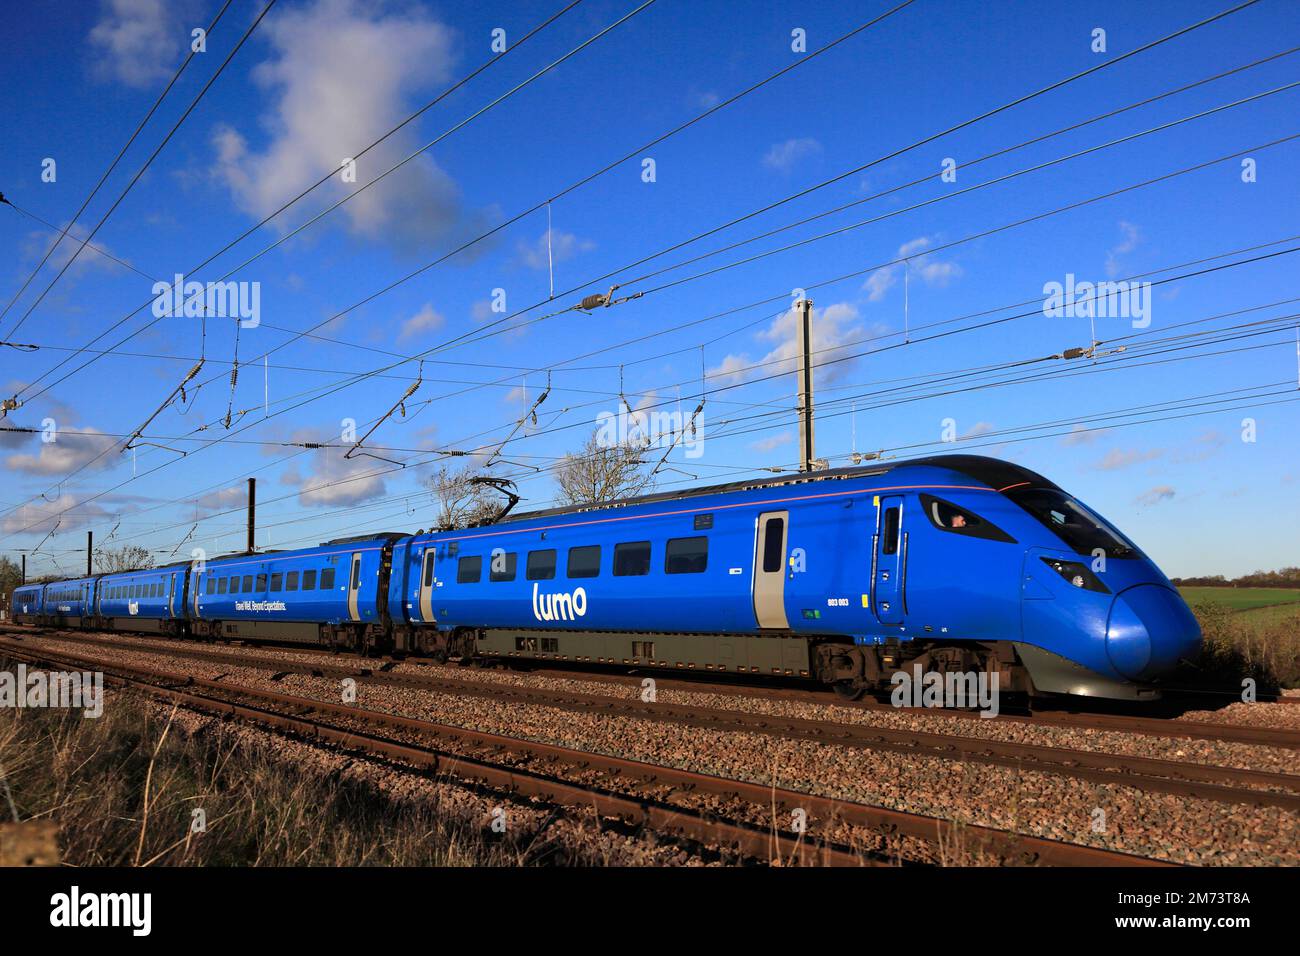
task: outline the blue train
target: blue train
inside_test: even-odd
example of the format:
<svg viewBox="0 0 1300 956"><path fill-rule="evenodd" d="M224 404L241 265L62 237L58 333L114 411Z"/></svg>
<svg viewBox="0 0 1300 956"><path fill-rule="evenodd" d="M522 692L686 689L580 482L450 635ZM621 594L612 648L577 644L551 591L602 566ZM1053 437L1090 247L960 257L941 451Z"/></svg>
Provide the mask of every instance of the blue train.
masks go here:
<svg viewBox="0 0 1300 956"><path fill-rule="evenodd" d="M391 533L336 540L311 549L225 556L204 562L20 588L14 596L15 619L36 623L429 654L436 658L538 660L801 678L832 684L847 697L887 686L899 670L997 674L1001 690L1138 699L1157 697L1160 679L1200 650L1201 632L1185 602L1152 561L1110 524L1042 475L994 458L950 455L723 485L513 516L483 527L407 535Z"/></svg>

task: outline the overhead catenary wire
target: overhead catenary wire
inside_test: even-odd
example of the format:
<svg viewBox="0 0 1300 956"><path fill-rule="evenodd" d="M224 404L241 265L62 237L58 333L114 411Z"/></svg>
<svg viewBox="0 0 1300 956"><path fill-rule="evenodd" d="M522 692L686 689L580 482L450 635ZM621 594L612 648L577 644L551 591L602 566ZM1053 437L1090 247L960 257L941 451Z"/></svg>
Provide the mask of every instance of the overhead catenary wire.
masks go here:
<svg viewBox="0 0 1300 956"><path fill-rule="evenodd" d="M58 234L27 278L0 312L0 323L2 323L12 307L24 293L61 243L75 227L78 220L157 111L196 55L193 45L187 55L119 151L68 222L67 226L58 230ZM225 0L205 31L205 36L210 36L231 4L232 0ZM26 215L44 222L33 214L20 209L10 200L5 200L7 204ZM89 243L88 238L83 246Z"/></svg>
<svg viewBox="0 0 1300 956"><path fill-rule="evenodd" d="M275 4L277 0L268 1L217 69L200 90L110 207L88 233L72 256L67 260L56 275L9 331L9 335L15 334L72 264L156 159L185 121L189 117Z"/></svg>

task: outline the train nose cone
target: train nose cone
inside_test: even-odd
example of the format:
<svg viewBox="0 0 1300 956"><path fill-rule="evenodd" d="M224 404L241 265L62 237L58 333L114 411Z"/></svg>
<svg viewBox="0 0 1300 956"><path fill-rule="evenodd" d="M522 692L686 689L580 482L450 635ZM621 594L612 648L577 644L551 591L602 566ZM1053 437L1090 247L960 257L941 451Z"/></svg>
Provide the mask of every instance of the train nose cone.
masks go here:
<svg viewBox="0 0 1300 956"><path fill-rule="evenodd" d="M1130 679L1139 680L1157 677L1171 669L1183 658L1194 657L1202 640L1199 624L1181 597L1175 592L1163 586L1151 584L1136 586L1123 591L1113 602L1107 626L1106 649L1111 662L1117 671Z"/></svg>

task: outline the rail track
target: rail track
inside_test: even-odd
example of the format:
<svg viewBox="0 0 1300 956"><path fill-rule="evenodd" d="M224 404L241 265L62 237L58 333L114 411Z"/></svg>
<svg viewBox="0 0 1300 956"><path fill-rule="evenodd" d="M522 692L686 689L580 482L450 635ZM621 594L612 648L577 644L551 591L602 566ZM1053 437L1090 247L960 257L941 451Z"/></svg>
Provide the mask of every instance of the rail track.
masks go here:
<svg viewBox="0 0 1300 956"><path fill-rule="evenodd" d="M918 841L942 853L957 851L1009 863L1078 866L1143 866L1168 864L1138 856L804 793L386 713L209 680L153 668L109 662L6 638L0 640L5 655L40 667L93 668L104 672L106 682L196 710L269 727L284 733L447 775L454 779L567 808L591 809L601 816L764 860L783 859L821 865L888 865L899 860L887 850L893 840ZM808 824L801 834L774 825L777 819L792 820L800 812Z"/></svg>
<svg viewBox="0 0 1300 956"><path fill-rule="evenodd" d="M1053 773L1087 781L1242 805L1271 806L1300 812L1300 776L1152 758L1114 755L1100 752L824 720L816 720L693 705L642 701L626 681L619 685L624 697L525 687L485 680L390 672L386 665L358 667L339 662L301 663L244 653L185 647L161 648L118 636L94 636L71 632L59 639L113 649L164 654L173 658L268 670L276 680L292 674L310 677L343 678L432 692L573 711L669 722L713 730L762 734L768 736Z"/></svg>

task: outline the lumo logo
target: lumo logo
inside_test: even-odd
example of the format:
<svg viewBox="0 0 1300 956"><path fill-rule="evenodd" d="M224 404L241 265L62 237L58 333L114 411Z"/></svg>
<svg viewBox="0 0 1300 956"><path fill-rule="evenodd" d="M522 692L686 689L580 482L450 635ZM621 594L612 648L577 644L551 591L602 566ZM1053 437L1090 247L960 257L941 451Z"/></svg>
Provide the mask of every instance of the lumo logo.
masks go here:
<svg viewBox="0 0 1300 956"><path fill-rule="evenodd" d="M534 583L532 597L532 608L535 618L540 621L571 620L585 615L587 608L587 596L584 588L578 587L572 592L562 592L558 594L539 594L539 584Z"/></svg>
<svg viewBox="0 0 1300 956"><path fill-rule="evenodd" d="M158 318L178 316L193 317L207 316L241 319L241 327L252 328L260 325L260 282L211 282L204 284L197 281L186 282L183 274L175 274L174 283L156 282L152 290L154 295L153 314Z"/></svg>

